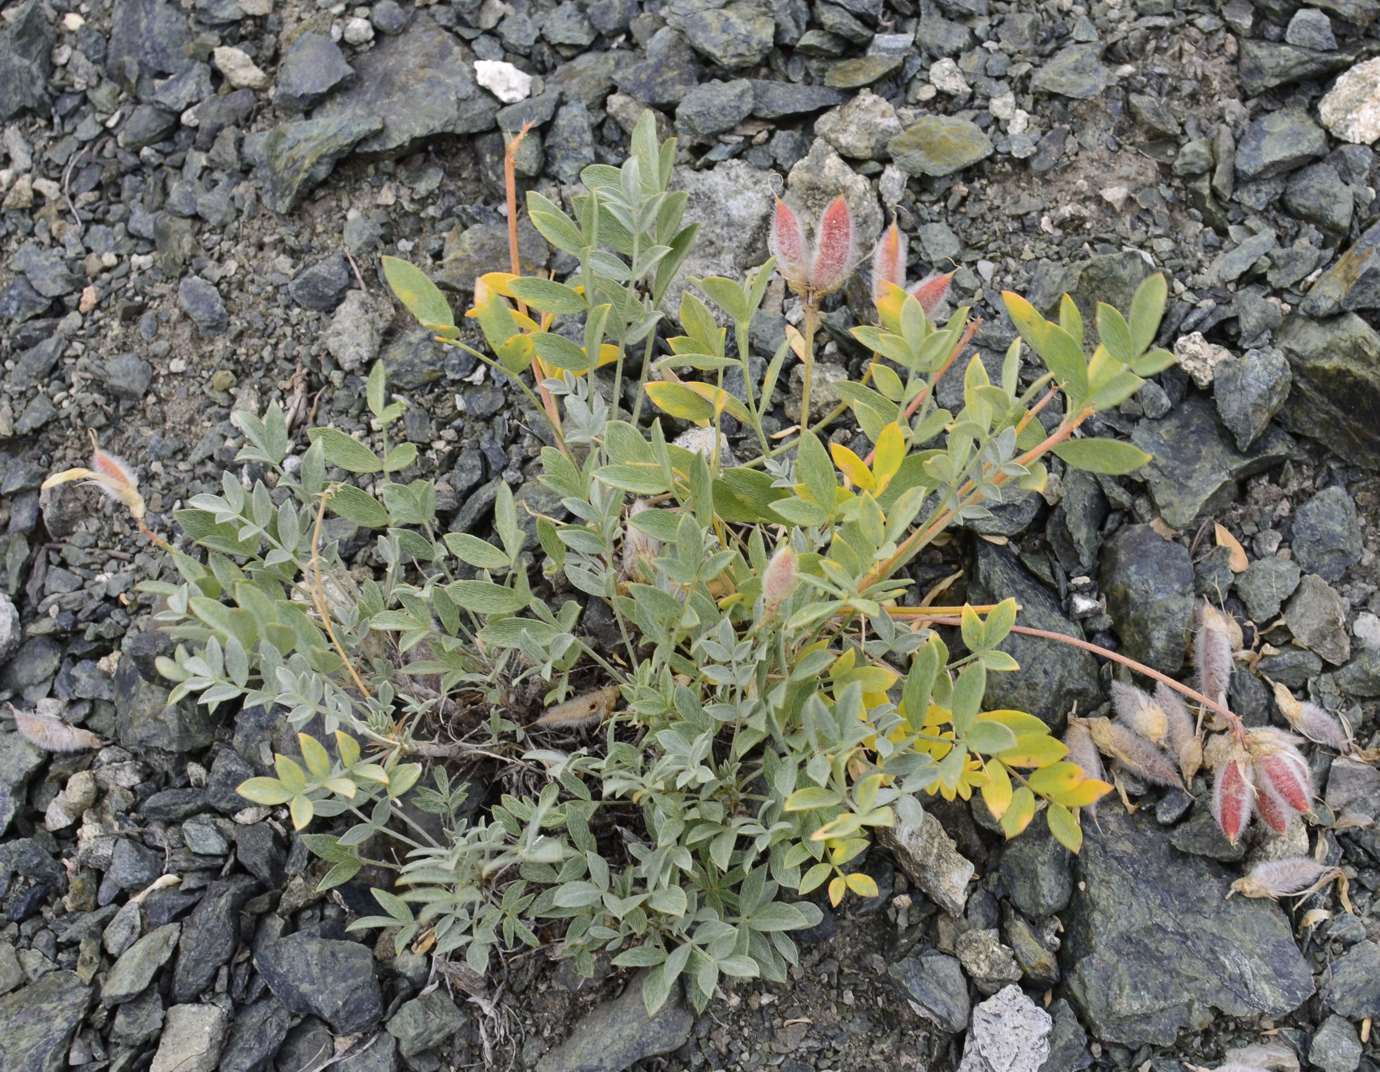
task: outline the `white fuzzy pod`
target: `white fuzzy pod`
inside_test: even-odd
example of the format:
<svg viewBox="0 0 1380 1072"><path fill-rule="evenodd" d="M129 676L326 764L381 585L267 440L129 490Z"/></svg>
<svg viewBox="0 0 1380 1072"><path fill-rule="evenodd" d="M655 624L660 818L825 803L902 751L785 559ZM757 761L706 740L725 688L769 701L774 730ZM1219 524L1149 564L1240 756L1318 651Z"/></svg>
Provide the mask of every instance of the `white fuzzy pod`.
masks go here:
<svg viewBox="0 0 1380 1072"><path fill-rule="evenodd" d="M1233 666L1233 649L1230 626L1224 614L1205 600L1199 607L1199 622L1195 638L1195 654L1199 691L1218 703L1225 703Z"/></svg>
<svg viewBox="0 0 1380 1072"><path fill-rule="evenodd" d="M1112 704L1119 721L1129 729L1157 745L1164 745L1168 737L1169 729L1168 715L1148 693L1132 685L1114 681L1110 688Z"/></svg>
<svg viewBox="0 0 1380 1072"><path fill-rule="evenodd" d="M72 752L100 748L105 743L101 738L87 730L69 724L55 714L39 712L26 712L10 706L20 735L40 749L51 752Z"/></svg>
<svg viewBox="0 0 1380 1072"><path fill-rule="evenodd" d="M1243 878L1233 883L1232 890L1245 896L1275 898L1300 895L1312 892L1340 873L1338 868L1321 864L1308 857L1294 857L1261 862L1252 867Z"/></svg>
<svg viewBox="0 0 1380 1072"><path fill-rule="evenodd" d="M1069 750L1067 758L1078 766L1088 778L1105 781L1105 770L1101 756L1094 742L1084 719L1070 717L1063 741Z"/></svg>
<svg viewBox="0 0 1380 1072"><path fill-rule="evenodd" d="M1092 718L1085 721L1093 741L1101 752L1115 759L1131 772L1146 781L1155 784L1181 788L1182 782L1174 764L1162 749L1118 723L1105 718Z"/></svg>
<svg viewBox="0 0 1380 1072"><path fill-rule="evenodd" d="M1166 716L1168 729L1168 747L1178 761L1181 772L1186 782L1190 782L1203 765L1203 748L1197 733L1196 723L1177 692L1160 682L1156 687L1154 695L1155 700Z"/></svg>

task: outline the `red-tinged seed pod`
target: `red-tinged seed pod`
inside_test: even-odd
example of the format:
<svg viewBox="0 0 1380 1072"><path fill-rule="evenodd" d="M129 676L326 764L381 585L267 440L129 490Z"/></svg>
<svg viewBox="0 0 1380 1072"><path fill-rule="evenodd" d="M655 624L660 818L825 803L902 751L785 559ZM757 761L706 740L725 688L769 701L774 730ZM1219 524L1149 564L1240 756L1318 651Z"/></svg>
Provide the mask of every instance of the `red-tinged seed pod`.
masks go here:
<svg viewBox="0 0 1380 1072"><path fill-rule="evenodd" d="M1312 784L1307 766L1300 756L1296 759L1287 752L1279 751L1256 757L1254 765L1257 784L1268 785L1288 806L1301 813L1307 813L1311 808Z"/></svg>
<svg viewBox="0 0 1380 1072"><path fill-rule="evenodd" d="M918 301L927 317L932 317L944 300L953 277L953 272L929 276L914 286L910 292Z"/></svg>
<svg viewBox="0 0 1380 1072"><path fill-rule="evenodd" d="M778 269L792 289L799 291L805 288L808 271L806 243L803 228L798 217L785 201L777 198L769 238L769 250L776 260Z"/></svg>
<svg viewBox="0 0 1380 1072"><path fill-rule="evenodd" d="M1280 798L1267 781L1256 778L1257 791L1255 801L1257 813L1270 829L1279 835L1287 832L1290 819L1294 813L1287 803Z"/></svg>
<svg viewBox="0 0 1380 1072"><path fill-rule="evenodd" d="M762 585L764 605L768 612L773 612L788 598L794 589L798 579L797 556L789 544L782 544L769 561L764 572Z"/></svg>
<svg viewBox="0 0 1380 1072"><path fill-rule="evenodd" d="M808 284L817 296L831 293L843 285L852 269L855 253L855 241L853 218L846 199L841 195L831 201L822 214L816 230L815 247Z"/></svg>
<svg viewBox="0 0 1380 1072"><path fill-rule="evenodd" d="M1212 814L1230 842L1235 844L1251 819L1256 794L1246 756L1238 753L1227 760L1218 770L1214 784L1211 806Z"/></svg>
<svg viewBox="0 0 1380 1072"><path fill-rule="evenodd" d="M874 301L879 301L884 295L884 284L904 285L907 251L907 240L894 221L884 233L874 251L872 265L872 290Z"/></svg>
<svg viewBox="0 0 1380 1072"><path fill-rule="evenodd" d="M1199 691L1220 704L1225 702L1233 667L1233 648L1230 624L1223 613L1204 599L1199 608L1199 622L1195 640L1195 659L1198 678Z"/></svg>

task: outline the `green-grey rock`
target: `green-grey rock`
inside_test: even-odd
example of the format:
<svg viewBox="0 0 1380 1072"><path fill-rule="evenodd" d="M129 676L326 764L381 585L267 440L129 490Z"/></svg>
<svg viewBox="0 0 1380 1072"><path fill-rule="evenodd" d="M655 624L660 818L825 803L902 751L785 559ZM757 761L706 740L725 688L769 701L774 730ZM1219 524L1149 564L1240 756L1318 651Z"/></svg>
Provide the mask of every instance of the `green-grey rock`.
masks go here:
<svg viewBox="0 0 1380 1072"><path fill-rule="evenodd" d="M1295 514L1291 546L1295 558L1302 569L1317 574L1330 582L1339 580L1347 570L1359 562L1363 549L1363 535L1361 523L1354 503L1344 487L1335 484L1319 492L1298 508Z"/></svg>
<svg viewBox="0 0 1380 1072"><path fill-rule="evenodd" d="M1071 856L1049 833L1047 828L1042 825L1020 837L1006 842L1002 850L1000 873L1009 900L1019 911L1036 920L1063 911L1072 896Z"/></svg>
<svg viewBox="0 0 1380 1072"><path fill-rule="evenodd" d="M847 99L846 95L828 86L810 85L761 79L753 79L751 83L754 96L753 114L762 119L774 119L811 113L835 106Z"/></svg>
<svg viewBox="0 0 1380 1072"><path fill-rule="evenodd" d="M43 766L45 755L18 734L0 733L0 836L4 835L10 823L23 804L25 796L25 789L31 777Z"/></svg>
<svg viewBox="0 0 1380 1072"><path fill-rule="evenodd" d="M255 952L254 964L273 993L292 1011L315 1016L327 1022L337 1034L352 1034L369 1029L377 1023L383 1012L381 988L376 977L373 958L368 948L356 942L321 938L306 934L294 934L266 944Z"/></svg>
<svg viewBox="0 0 1380 1072"><path fill-rule="evenodd" d="M1237 175L1243 179L1252 180L1288 173L1327 153L1327 136L1322 127L1305 111L1299 108L1287 108L1261 114L1248 125L1237 146L1235 161Z"/></svg>
<svg viewBox="0 0 1380 1072"><path fill-rule="evenodd" d="M92 992L72 971L58 970L47 973L29 985L0 998L0 1067L7 1072L59 1072L68 1068L68 1051L72 1038L85 1015Z"/></svg>
<svg viewBox="0 0 1380 1072"><path fill-rule="evenodd" d="M1349 312L1323 321L1296 314L1287 318L1276 340L1291 362L1294 382L1290 404L1281 414L1292 429L1318 439L1349 462L1373 469L1380 468L1380 422L1375 421L1380 409L1380 336L1359 316Z"/></svg>
<svg viewBox="0 0 1380 1072"><path fill-rule="evenodd" d="M615 78L619 91L653 107L674 105L701 80L700 65L684 34L676 29L664 26L652 36L645 46L641 58L620 66Z"/></svg>
<svg viewBox="0 0 1380 1072"><path fill-rule="evenodd" d="M1236 579L1235 589L1244 601L1250 618L1258 624L1265 624L1279 614L1283 602L1297 589L1301 576L1301 569L1293 560L1271 556L1253 561Z"/></svg>
<svg viewBox="0 0 1380 1072"><path fill-rule="evenodd" d="M1367 229L1310 288L1300 308L1305 315L1313 317L1326 317L1340 312L1380 308L1380 222Z"/></svg>
<svg viewBox="0 0 1380 1072"><path fill-rule="evenodd" d="M676 110L676 128L695 137L706 138L734 127L751 113L754 105L753 84L744 78L728 82L713 80L701 83L684 95Z"/></svg>
<svg viewBox="0 0 1380 1072"><path fill-rule="evenodd" d="M931 115L923 117L888 142L888 151L896 165L909 174L940 177L957 172L990 156L994 147L986 133L970 121L950 116Z"/></svg>
<svg viewBox="0 0 1380 1072"><path fill-rule="evenodd" d="M1293 446L1287 434L1272 428L1247 451L1239 451L1218 419L1213 402L1203 396L1189 395L1161 420L1141 420L1132 432L1132 441L1153 458L1138 474L1144 477L1155 505L1166 523L1177 530L1189 527L1199 516L1220 511L1236 499L1239 481L1286 461Z"/></svg>
<svg viewBox="0 0 1380 1072"><path fill-rule="evenodd" d="M1198 805L1193 810L1188 819L1173 828L1170 835L1171 843L1179 852L1225 862L1241 861L1245 855L1245 844L1239 841L1234 844L1228 840L1208 808Z"/></svg>
<svg viewBox="0 0 1380 1072"><path fill-rule="evenodd" d="M1100 583L1123 653L1166 673L1175 673L1181 668L1192 622L1194 601L1194 571L1187 547L1162 538L1150 525L1131 525L1119 531L1103 549Z"/></svg>
<svg viewBox="0 0 1380 1072"><path fill-rule="evenodd" d="M1286 403L1292 383L1292 372L1287 358L1276 348L1251 349L1241 358L1219 364L1214 370L1214 401L1223 424L1231 431L1239 450L1245 451L1265 431L1270 421Z"/></svg>
<svg viewBox="0 0 1380 1072"><path fill-rule="evenodd" d="M222 1046L230 1024L229 1014L219 1006L210 1004L180 1004L168 1009L158 1049L149 1068L151 1072L216 1072Z"/></svg>
<svg viewBox="0 0 1380 1072"><path fill-rule="evenodd" d="M681 30L697 52L719 66L732 70L752 67L762 62L773 46L776 22L765 7L749 0L673 0L663 12L668 24Z"/></svg>
<svg viewBox="0 0 1380 1072"><path fill-rule="evenodd" d="M265 202L277 213L286 214L292 211L303 196L327 178L337 162L362 140L383 130L383 122L379 117L359 115L336 115L280 124L269 133L263 145L262 176Z"/></svg>
<svg viewBox="0 0 1380 1072"><path fill-rule="evenodd" d="M926 1019L946 1033L955 1033L965 1030L968 1024L971 1008L967 984L958 960L936 949L912 953L899 962L887 966L887 974L894 987Z"/></svg>
<svg viewBox="0 0 1380 1072"><path fill-rule="evenodd" d="M1350 228L1355 208L1355 200L1350 186L1344 182L1334 165L1325 162L1311 165L1300 170L1291 176L1285 192L1284 203L1292 215L1316 224L1325 230L1338 235L1345 235Z"/></svg>
<svg viewBox="0 0 1380 1072"><path fill-rule="evenodd" d="M1059 727L1075 704L1083 713L1098 707L1104 699L1099 683L1097 661L1092 655L1073 647L1013 634L999 646L1020 664L1020 671L989 675L987 697L989 707L1026 709L1054 727ZM978 604L1014 596L1021 607L1021 623L1083 639L1082 629L1065 617L1055 596L1021 564L1009 550L978 539L974 543L968 571L969 600Z"/></svg>
<svg viewBox="0 0 1380 1072"><path fill-rule="evenodd" d="M596 1007L575 1024L566 1040L543 1056L536 1066L537 1072L619 1072L646 1058L675 1051L689 1038L694 1021L692 1013L684 1003L679 985L674 986L670 997L654 1016L648 1017L642 998L642 976L633 979L619 997Z"/></svg>
<svg viewBox="0 0 1380 1072"><path fill-rule="evenodd" d="M1355 945L1343 956L1332 963L1324 977L1321 992L1322 1001L1325 1007L1349 1020L1359 1021L1363 1019L1380 1017L1380 946L1372 941L1364 941Z"/></svg>
<svg viewBox="0 0 1380 1072"><path fill-rule="evenodd" d="M357 144L356 151L372 155L399 155L438 136L472 134L493 128L499 103L474 82L471 51L428 16L418 14L402 34L385 37L371 49L354 57L356 77L350 87L331 96L317 110L314 117L381 121L382 127Z"/></svg>
<svg viewBox="0 0 1380 1072"><path fill-rule="evenodd" d="M1344 52L1321 52L1285 43L1243 37L1240 42L1239 76L1243 90L1251 96L1294 82L1323 76L1349 66L1355 59L1355 55Z"/></svg>
<svg viewBox="0 0 1380 1072"><path fill-rule="evenodd" d="M116 736L119 744L132 749L154 749L177 753L194 751L211 744L215 727L206 709L185 699L174 704L168 703L169 691L144 679L132 659L122 656L115 675Z"/></svg>
<svg viewBox="0 0 1380 1072"><path fill-rule="evenodd" d="M1332 665L1341 665L1351 657L1351 643L1346 627L1346 609L1341 597L1323 578L1315 574L1308 574L1303 576L1297 588L1285 606L1285 620L1296 642L1314 652Z"/></svg>
<svg viewBox="0 0 1380 1072"><path fill-rule="evenodd" d="M134 998L148 986L157 972L170 958L180 936L181 928L180 923L170 923L158 928L134 942L117 960L108 975L101 992L101 999L104 1004L116 1005Z"/></svg>
<svg viewBox="0 0 1380 1072"><path fill-rule="evenodd" d="M1138 285L1152 273L1153 269L1142 256L1123 253L1099 254L1073 264L1044 262L1040 264L1029 300L1047 315L1057 315L1057 307L1063 294L1067 291L1090 324L1098 301L1105 302L1120 310L1128 310Z"/></svg>
<svg viewBox="0 0 1380 1072"><path fill-rule="evenodd" d="M48 85L53 68L51 55L56 34L56 21L38 0L28 0L0 30L0 122L6 122L25 112L41 112L47 110L50 100Z"/></svg>
<svg viewBox="0 0 1380 1072"><path fill-rule="evenodd" d="M411 1058L436 1048L464 1025L466 1017L443 990L433 990L403 1004L387 1023L387 1032L398 1040L399 1050L405 1058Z"/></svg>
<svg viewBox="0 0 1380 1072"><path fill-rule="evenodd" d="M836 89L854 89L874 83L901 67L904 57L898 54L885 53L859 56L840 61L831 65L825 75L825 86Z"/></svg>
<svg viewBox="0 0 1380 1072"><path fill-rule="evenodd" d="M1328 1017L1314 1035L1310 1044L1308 1055L1310 1065L1324 1072L1354 1072L1359 1066L1362 1054L1362 1046L1355 1028L1344 1018L1335 1014Z"/></svg>
<svg viewBox="0 0 1380 1072"><path fill-rule="evenodd" d="M1062 954L1069 993L1094 1038L1135 1047L1145 1044L1171 1045L1183 1029L1200 1030L1214 1021L1214 1009L1231 1017L1282 1017L1301 1005L1314 991L1312 972L1299 951L1283 908L1269 901L1225 897L1237 872L1209 860L1179 854L1148 812L1130 815L1118 808L1103 808L1099 814L1100 824L1086 824L1084 846L1075 861L1079 882L1065 920L1067 928Z"/></svg>
<svg viewBox="0 0 1380 1072"><path fill-rule="evenodd" d="M1064 48L1039 68L1030 82L1034 91L1076 99L1090 99L1101 95L1111 81L1108 70L1101 60L1102 46L1094 44L1074 44Z"/></svg>

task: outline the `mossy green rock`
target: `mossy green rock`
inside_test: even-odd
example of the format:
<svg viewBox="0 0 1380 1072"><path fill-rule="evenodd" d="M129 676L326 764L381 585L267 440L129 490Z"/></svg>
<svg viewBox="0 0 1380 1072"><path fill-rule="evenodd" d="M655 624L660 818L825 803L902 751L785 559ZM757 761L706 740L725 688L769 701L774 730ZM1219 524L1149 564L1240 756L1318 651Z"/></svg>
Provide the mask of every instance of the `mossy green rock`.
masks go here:
<svg viewBox="0 0 1380 1072"><path fill-rule="evenodd" d="M1295 314L1286 320L1276 340L1292 365L1294 380L1290 401L1280 416L1297 432L1320 440L1345 459L1370 468L1380 468L1380 424L1375 419L1380 410L1380 335L1355 313L1348 313L1322 321Z"/></svg>
<svg viewBox="0 0 1380 1072"><path fill-rule="evenodd" d="M926 116L911 125L889 142L888 149L894 162L908 174L940 177L952 174L984 159L993 153L993 144L986 134L972 122L950 116Z"/></svg>
<svg viewBox="0 0 1380 1072"><path fill-rule="evenodd" d="M68 1067L67 1055L72 1038L85 1015L92 992L72 971L58 970L42 976L35 982L0 998L0 1067L7 1072L57 1072Z"/></svg>

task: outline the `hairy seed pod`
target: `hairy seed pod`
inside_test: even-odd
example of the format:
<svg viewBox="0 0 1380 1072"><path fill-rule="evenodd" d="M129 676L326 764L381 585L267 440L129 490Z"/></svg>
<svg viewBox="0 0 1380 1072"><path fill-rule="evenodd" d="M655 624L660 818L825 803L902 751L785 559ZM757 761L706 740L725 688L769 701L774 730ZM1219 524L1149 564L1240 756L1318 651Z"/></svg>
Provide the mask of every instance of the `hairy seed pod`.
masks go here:
<svg viewBox="0 0 1380 1072"><path fill-rule="evenodd" d="M10 704L10 710L20 736L43 751L61 753L100 748L106 743L92 732L66 722L55 712L65 706L61 701L39 700L40 709L32 712L22 711Z"/></svg>
<svg viewBox="0 0 1380 1072"><path fill-rule="evenodd" d="M1095 745L1085 720L1071 715L1062 741L1068 749L1068 760L1076 764L1087 778L1099 781L1107 781L1102 758ZM1090 814L1096 814L1097 802L1085 807Z"/></svg>
<svg viewBox="0 0 1380 1072"><path fill-rule="evenodd" d="M1162 750L1149 741L1120 724L1105 718L1090 718L1085 721L1093 741L1102 753L1116 760L1125 768L1145 781L1164 786L1181 787L1182 783L1173 763Z"/></svg>
<svg viewBox="0 0 1380 1072"><path fill-rule="evenodd" d="M782 544L776 551L768 563L763 574L762 587L764 606L768 613L774 612L792 593L798 581L797 555L789 544Z"/></svg>
<svg viewBox="0 0 1380 1072"><path fill-rule="evenodd" d="M1199 607L1199 619L1195 642L1195 655L1199 691L1219 704L1225 704L1233 666L1233 649L1230 624L1224 614L1205 600Z"/></svg>
<svg viewBox="0 0 1380 1072"><path fill-rule="evenodd" d="M899 287L904 285L907 251L907 239L894 221L883 234L874 251L872 262L872 290L874 301L878 301L885 295L885 284L891 284Z"/></svg>
<svg viewBox="0 0 1380 1072"><path fill-rule="evenodd" d="M1254 808L1256 794L1248 758L1242 750L1238 749L1231 757L1218 768L1213 788L1211 811L1219 826L1232 845L1236 843L1248 824Z"/></svg>
<svg viewBox="0 0 1380 1072"><path fill-rule="evenodd" d="M927 317L932 317L945 300L954 273L944 273L929 276L913 287L910 292L918 301Z"/></svg>
<svg viewBox="0 0 1380 1072"><path fill-rule="evenodd" d="M1258 772L1253 771L1256 789L1255 805L1256 815L1275 833L1281 835L1287 833L1291 821L1296 813Z"/></svg>
<svg viewBox="0 0 1380 1072"><path fill-rule="evenodd" d="M832 293L845 283L853 267L855 252L854 226L851 211L845 198L839 194L825 209L816 228L815 247L809 279L810 288L817 296Z"/></svg>
<svg viewBox="0 0 1380 1072"><path fill-rule="evenodd" d="M1282 684L1275 682L1273 691L1276 704L1292 728L1310 740L1341 752L1347 751L1351 744L1350 734L1340 718L1313 703L1296 699L1288 688Z"/></svg>
<svg viewBox="0 0 1380 1072"><path fill-rule="evenodd" d="M1111 685L1111 701L1119 721L1129 729L1157 745L1163 746L1167 741L1169 729L1167 714L1151 696L1137 687L1114 680Z"/></svg>
<svg viewBox="0 0 1380 1072"><path fill-rule="evenodd" d="M1276 899L1289 896L1304 896L1314 892L1343 874L1340 868L1322 864L1308 857L1293 857L1257 863L1241 878L1232 883L1228 896L1235 892L1247 897Z"/></svg>
<svg viewBox="0 0 1380 1072"><path fill-rule="evenodd" d="M1203 751L1193 716L1188 711L1178 693L1159 681L1154 694L1155 701L1166 715L1168 730L1168 747L1178 761L1180 769L1186 783L1191 781L1203 765Z"/></svg>
<svg viewBox="0 0 1380 1072"><path fill-rule="evenodd" d="M1266 786L1287 806L1300 813L1307 813L1311 808L1312 787L1311 776L1306 763L1296 752L1274 751L1257 755L1253 763L1256 784Z"/></svg>
<svg viewBox="0 0 1380 1072"><path fill-rule="evenodd" d="M802 291L806 286L809 269L805 238L802 225L796 213L782 200L777 198L769 238L769 251L776 260L777 268L793 290Z"/></svg>
<svg viewBox="0 0 1380 1072"><path fill-rule="evenodd" d="M624 533L620 570L623 580L645 579L651 574L650 563L660 553L660 542L641 529L631 524L633 518L649 508L647 501L642 499L636 499L629 508Z"/></svg>

